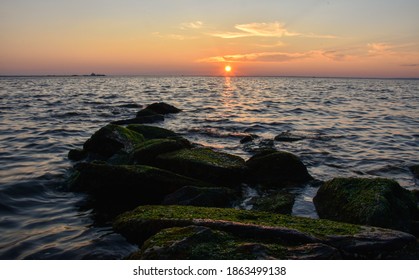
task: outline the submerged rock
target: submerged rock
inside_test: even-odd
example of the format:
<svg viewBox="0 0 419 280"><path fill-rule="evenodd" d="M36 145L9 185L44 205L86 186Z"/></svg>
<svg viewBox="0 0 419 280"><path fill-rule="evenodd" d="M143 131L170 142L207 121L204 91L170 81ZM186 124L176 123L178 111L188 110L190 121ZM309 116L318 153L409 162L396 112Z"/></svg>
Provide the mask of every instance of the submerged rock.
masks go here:
<svg viewBox="0 0 419 280"><path fill-rule="evenodd" d="M415 178L419 179L419 165L412 165L414 166L410 166L409 168L413 174Z"/></svg>
<svg viewBox="0 0 419 280"><path fill-rule="evenodd" d="M235 184L242 181L244 173L246 169L245 162L242 158L229 154L215 151L208 148L196 148L192 149L183 149L171 153L163 154L157 157L158 166L186 176L214 183L223 184Z"/></svg>
<svg viewBox="0 0 419 280"><path fill-rule="evenodd" d="M166 103L164 102L160 102L158 103L154 103L147 106L146 109L150 110L158 114L162 114L162 115L174 113L178 113L182 111L174 106Z"/></svg>
<svg viewBox="0 0 419 280"><path fill-rule="evenodd" d="M298 157L290 153L278 151L267 150L259 153L250 158L246 163L249 170L247 178L250 182L260 184L272 188L277 188L293 186L305 183L313 179L305 166Z"/></svg>
<svg viewBox="0 0 419 280"><path fill-rule="evenodd" d="M384 258L393 253L402 251L416 243L415 237L407 233L392 230L353 225L325 220L303 218L257 211L251 211L222 208L214 208L183 206L140 206L134 210L121 215L114 221L114 229L130 240L140 245L144 244L145 248L151 247L143 242L163 230L178 227L183 228L191 226L208 228L214 231L224 232L236 240L264 245L269 244L273 245L277 248L285 248L289 249L309 244L323 244L339 250L344 258ZM336 250L327 250L323 259L330 258L331 252ZM166 238L173 238L173 235L165 233ZM290 250L290 255L298 255L295 251ZM195 243L205 246L206 241ZM181 236L178 240L184 240Z"/></svg>
<svg viewBox="0 0 419 280"><path fill-rule="evenodd" d="M211 185L164 170L148 166L140 165L111 165L96 163L82 163L75 166L78 171L70 183L70 189L76 191L87 192L100 204L106 204L110 207L128 209L143 204L160 204L165 196L187 185L194 185L204 187L212 187Z"/></svg>
<svg viewBox="0 0 419 280"><path fill-rule="evenodd" d="M258 138L258 136L256 135L251 134L253 135L247 135L243 137L240 141L241 144L246 144L244 143L252 142L253 140Z"/></svg>
<svg viewBox="0 0 419 280"><path fill-rule="evenodd" d="M188 205L193 206L216 207L227 207L231 206L232 201L236 199L236 194L233 190L226 188L206 188L191 186L186 186L172 193L165 197L162 204L167 205Z"/></svg>
<svg viewBox="0 0 419 280"><path fill-rule="evenodd" d="M134 131L118 125L109 124L96 132L84 143L83 147L84 151L101 156L105 158L108 158L118 152L123 151L128 153L132 151L134 147L145 140L142 135Z"/></svg>
<svg viewBox="0 0 419 280"><path fill-rule="evenodd" d="M269 195L267 196L258 198L253 201L253 209L256 210L265 211L274 213L287 214L291 214L292 210L295 200L295 195L288 192L283 191L278 193Z"/></svg>
<svg viewBox="0 0 419 280"><path fill-rule="evenodd" d="M320 188L314 198L314 203L320 217L338 221L396 229L406 231L410 231L411 225L411 221L416 211L416 204L412 194L408 191L404 189L396 182L392 180L377 178L373 179L365 178L336 178L332 180L324 183Z"/></svg>
<svg viewBox="0 0 419 280"><path fill-rule="evenodd" d="M278 135L274 138L275 141L286 142L294 142L302 140L304 140L304 137L303 137L296 135L293 134L287 131L288 132L283 132Z"/></svg>

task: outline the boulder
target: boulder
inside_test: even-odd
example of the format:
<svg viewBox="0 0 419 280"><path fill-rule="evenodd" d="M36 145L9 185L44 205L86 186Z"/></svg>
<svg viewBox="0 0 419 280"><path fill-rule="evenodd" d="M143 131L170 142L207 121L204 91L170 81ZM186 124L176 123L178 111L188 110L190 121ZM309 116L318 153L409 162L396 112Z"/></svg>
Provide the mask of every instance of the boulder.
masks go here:
<svg viewBox="0 0 419 280"><path fill-rule="evenodd" d="M68 158L73 161L79 161L87 157L87 152L85 150L79 149L73 149L68 152Z"/></svg>
<svg viewBox="0 0 419 280"><path fill-rule="evenodd" d="M215 151L208 148L195 148L193 149L184 149L173 152L159 155L156 159L158 166L165 169L190 177L217 184L224 184L228 185L232 184L236 184L242 181L244 173L246 169L245 162L242 158L229 154Z"/></svg>
<svg viewBox="0 0 419 280"><path fill-rule="evenodd" d="M134 164L146 164L153 165L155 159L158 155L166 153L171 152L185 148L189 148L192 146L188 140L181 138L176 139L154 139L148 140L144 142L137 146L130 156L131 160Z"/></svg>
<svg viewBox="0 0 419 280"><path fill-rule="evenodd" d="M190 185L194 185L204 187L212 187L211 185L164 170L148 166L140 165L110 165L94 162L92 163L81 163L75 166L77 173L73 176L69 188L74 191L85 192L89 193L98 204L105 205L115 208L128 209L143 204L157 204L161 203L164 197L185 186Z"/></svg>
<svg viewBox="0 0 419 280"><path fill-rule="evenodd" d="M118 152L121 151L128 153L132 151L136 145L137 145L145 141L144 137L140 134L134 131L118 125L109 124L96 132L84 143L83 148L86 152L106 158L108 158Z"/></svg>
<svg viewBox="0 0 419 280"><path fill-rule="evenodd" d="M236 199L236 193L230 189L226 188L206 188L191 186L185 186L171 194L167 195L164 199L162 205L188 205L192 206L215 207L227 207L231 206L232 201Z"/></svg>
<svg viewBox="0 0 419 280"><path fill-rule="evenodd" d="M318 214L322 218L345 222L409 231L411 226L411 222L416 210L416 204L413 195L408 191L404 189L396 182L392 180L379 178L336 178L326 182L320 187L314 199L314 203L316 207Z"/></svg>
<svg viewBox="0 0 419 280"><path fill-rule="evenodd" d="M305 183L313 179L308 172L306 167L298 157L290 153L270 150L266 150L259 153L250 158L246 163L247 168L248 166L247 180L252 183L260 184L270 188L278 188L294 186Z"/></svg>
<svg viewBox="0 0 419 280"><path fill-rule="evenodd" d="M253 210L264 211L275 213L286 214L291 214L292 210L295 200L295 195L285 191L282 191L277 193L254 199L253 202Z"/></svg>
<svg viewBox="0 0 419 280"><path fill-rule="evenodd" d="M159 127L146 125L128 125L127 128L143 135L145 139L149 140L152 139L156 139L175 138L180 137L178 134L170 130Z"/></svg>
<svg viewBox="0 0 419 280"><path fill-rule="evenodd" d="M182 228L191 226L208 228L214 231L224 232L236 240L246 243L260 244L265 247L270 244L281 250L300 247L300 252L303 245L316 244L317 249L323 246L325 259L331 258L337 250L342 253L342 257L349 258L385 258L396 252L400 253L416 244L416 238L410 234L394 230L368 227L342 223L325 220L313 219L256 211L240 210L228 208L217 208L182 206L140 206L134 210L123 214L117 217L113 225L115 230L134 243L150 248L151 247L143 242L163 230L177 227ZM291 257L298 254L291 250L287 256ZM164 234L169 238L179 238L172 234ZM177 240L183 240L182 236ZM314 245L310 248L314 251ZM326 246L332 247L327 250Z"/></svg>
<svg viewBox="0 0 419 280"><path fill-rule="evenodd" d="M294 142L299 141L304 139L304 137L296 135L293 134L288 131L281 133L274 138L275 141L286 142Z"/></svg>
<svg viewBox="0 0 419 280"><path fill-rule="evenodd" d="M145 109L155 112L155 113L165 115L165 114L178 113L182 111L174 106L171 105L163 102L158 102L160 103L155 103L148 105Z"/></svg>

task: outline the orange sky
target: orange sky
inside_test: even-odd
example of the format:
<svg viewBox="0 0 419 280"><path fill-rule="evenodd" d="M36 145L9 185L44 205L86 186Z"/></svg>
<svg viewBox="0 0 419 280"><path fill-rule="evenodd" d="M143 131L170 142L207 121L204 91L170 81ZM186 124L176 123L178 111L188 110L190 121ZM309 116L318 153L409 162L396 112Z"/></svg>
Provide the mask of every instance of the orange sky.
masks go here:
<svg viewBox="0 0 419 280"><path fill-rule="evenodd" d="M419 9L419 2L406 0L398 1L321 1L317 0L283 1L264 0L256 1L194 1L190 0L168 1L159 0L149 1L124 0L120 1L51 1L8 0L0 2L0 75L49 74L84 74L88 73L158 75L223 75L225 64L233 67L232 75L278 75L388 77L419 77L419 20L416 13Z"/></svg>

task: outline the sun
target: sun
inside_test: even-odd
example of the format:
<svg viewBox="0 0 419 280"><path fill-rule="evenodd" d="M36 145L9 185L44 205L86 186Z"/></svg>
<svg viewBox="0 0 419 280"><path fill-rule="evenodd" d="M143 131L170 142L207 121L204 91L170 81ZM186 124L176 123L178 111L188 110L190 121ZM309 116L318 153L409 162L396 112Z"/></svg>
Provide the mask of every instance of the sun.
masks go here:
<svg viewBox="0 0 419 280"><path fill-rule="evenodd" d="M230 65L226 65L228 66L225 66L225 71L228 73L232 71L232 67Z"/></svg>

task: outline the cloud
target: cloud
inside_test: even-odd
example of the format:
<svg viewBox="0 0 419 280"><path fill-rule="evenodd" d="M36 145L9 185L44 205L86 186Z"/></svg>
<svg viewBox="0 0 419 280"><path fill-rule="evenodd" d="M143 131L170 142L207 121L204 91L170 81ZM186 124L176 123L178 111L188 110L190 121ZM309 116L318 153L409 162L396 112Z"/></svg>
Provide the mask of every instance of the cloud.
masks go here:
<svg viewBox="0 0 419 280"><path fill-rule="evenodd" d="M386 55L391 54L393 53L392 48L393 50L393 46L385 43L371 43L367 44L368 49L368 53L371 55Z"/></svg>
<svg viewBox="0 0 419 280"><path fill-rule="evenodd" d="M419 63L415 64L416 63L412 64L403 64L400 66L407 67L419 67Z"/></svg>
<svg viewBox="0 0 419 280"><path fill-rule="evenodd" d="M277 37L277 38L294 36L312 38L316 38L331 39L336 38L336 36L330 35L320 35L312 33L304 34L305 33L292 32L286 29L282 23L276 21L267 23L263 22L256 22L244 24L237 24L233 27L237 30L242 32L215 32L208 35L225 39L230 39L248 37Z"/></svg>
<svg viewBox="0 0 419 280"><path fill-rule="evenodd" d="M313 52L299 53L274 52L273 52L261 52L257 53L237 54L223 55L225 56L218 56L210 57L198 60L198 62L213 62L217 63L226 62L284 62L297 59L307 58L313 55Z"/></svg>
<svg viewBox="0 0 419 280"><path fill-rule="evenodd" d="M195 21L193 22L189 22L181 23L180 27L182 30L191 29L199 29L203 27L203 22L201 21Z"/></svg>
<svg viewBox="0 0 419 280"><path fill-rule="evenodd" d="M188 36L177 34L162 34L158 32L155 32L151 34L156 37L165 39L180 40L184 40L195 39L197 38L192 36Z"/></svg>

